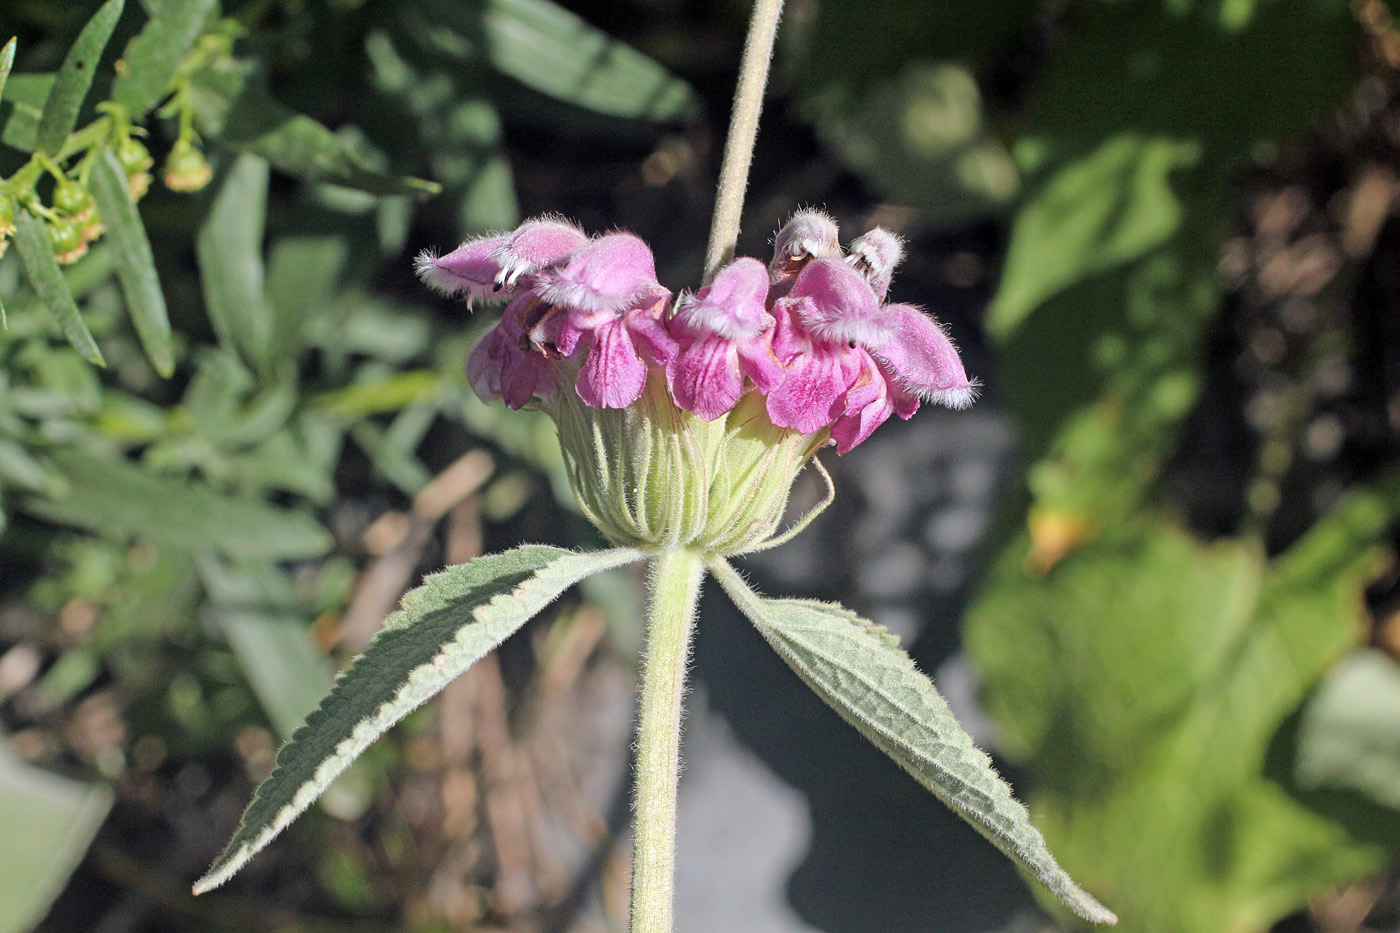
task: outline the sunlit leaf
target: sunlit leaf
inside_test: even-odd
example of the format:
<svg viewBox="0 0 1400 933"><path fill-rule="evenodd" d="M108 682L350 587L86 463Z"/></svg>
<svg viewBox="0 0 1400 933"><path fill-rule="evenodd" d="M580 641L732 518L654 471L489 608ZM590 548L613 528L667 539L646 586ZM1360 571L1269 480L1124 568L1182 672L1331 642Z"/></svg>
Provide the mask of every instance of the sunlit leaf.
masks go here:
<svg viewBox="0 0 1400 933"><path fill-rule="evenodd" d="M47 224L23 209L16 217L15 243L29 279L36 292L55 317L65 337L83 358L96 365L105 366L105 361L81 316L55 257L53 245Z"/></svg>
<svg viewBox="0 0 1400 933"><path fill-rule="evenodd" d="M278 755L277 770L259 787L229 845L194 887L198 894L224 883L300 814L371 742L507 638L572 584L595 573L641 559L642 554L628 548L580 555L544 546L526 546L500 554L485 556L434 575L404 598L402 608L390 618L354 666L339 678L333 691Z"/></svg>
<svg viewBox="0 0 1400 933"><path fill-rule="evenodd" d="M171 327L151 248L139 215L129 193L127 178L115 155L109 151L101 151L93 158L90 186L115 254L116 270L131 318L143 347L156 370L161 376L170 377L174 368Z"/></svg>
<svg viewBox="0 0 1400 933"><path fill-rule="evenodd" d="M271 506L257 499L222 495L202 484L182 478L155 475L122 459L100 457L73 449L52 450L49 456L69 487L63 498L24 499L22 509L55 522L77 526L120 540L138 538L194 551L209 549L236 556L282 559L306 558L324 553L332 543L328 534L312 517L302 512Z"/></svg>
<svg viewBox="0 0 1400 933"><path fill-rule="evenodd" d="M37 133L37 149L49 154L57 153L74 127L82 104L89 90L103 51L124 8L124 0L107 0L90 19L65 57L46 102Z"/></svg>
<svg viewBox="0 0 1400 933"><path fill-rule="evenodd" d="M1393 657L1372 648L1349 657L1330 672L1304 710L1297 738L1297 757L1294 775L1299 786L1305 789L1342 789L1357 792L1378 804L1400 812L1400 665Z"/></svg>
<svg viewBox="0 0 1400 933"><path fill-rule="evenodd" d="M411 195L421 199L436 194L440 187L431 181L382 173L366 163L347 142L310 117L296 113L272 97L251 63L232 59L219 59L193 75L191 102L202 131L238 149L266 158L273 166L307 180L330 182L374 193Z"/></svg>
<svg viewBox="0 0 1400 933"><path fill-rule="evenodd" d="M12 37L0 50L0 100L4 99L4 91L8 77L12 68L17 44L17 37Z"/></svg>
<svg viewBox="0 0 1400 933"><path fill-rule="evenodd" d="M239 155L221 182L208 216L198 230L196 245L206 306L221 344L240 353L254 367L265 373L271 362L272 313L264 294L264 270L262 251L268 179L268 163L255 155Z"/></svg>
<svg viewBox="0 0 1400 933"><path fill-rule="evenodd" d="M0 820L7 844L0 847L0 933L25 933L40 921L82 858L113 802L110 790L99 785L87 784L39 770L15 758L0 740Z"/></svg>
<svg viewBox="0 0 1400 933"><path fill-rule="evenodd" d="M1028 814L993 768L991 760L973 744L929 679L916 669L911 659L882 630L838 605L803 600L762 598L724 561L717 559L709 565L724 589L779 655L826 703L1010 858L1033 875L1078 915L1096 923L1116 923L1115 916L1075 883L1056 862Z"/></svg>
<svg viewBox="0 0 1400 933"><path fill-rule="evenodd" d="M165 96L185 55L190 49L206 22L217 7L218 0L182 0L182 2L164 3L152 12L152 17L124 51L112 92L113 101L125 107L134 120L142 118Z"/></svg>

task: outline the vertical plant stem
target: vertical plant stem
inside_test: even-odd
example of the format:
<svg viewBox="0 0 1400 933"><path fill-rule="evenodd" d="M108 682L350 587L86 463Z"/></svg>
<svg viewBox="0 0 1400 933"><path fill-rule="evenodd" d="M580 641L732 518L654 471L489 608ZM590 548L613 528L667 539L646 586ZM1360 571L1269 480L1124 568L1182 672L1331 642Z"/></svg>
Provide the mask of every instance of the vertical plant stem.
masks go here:
<svg viewBox="0 0 1400 933"><path fill-rule="evenodd" d="M679 773L680 723L691 632L703 569L703 554L687 549L672 549L657 554L650 563L650 602L638 725L630 933L671 933L675 843L676 797Z"/></svg>
<svg viewBox="0 0 1400 933"><path fill-rule="evenodd" d="M752 156L783 0L756 0L743 55L721 170L706 259L704 279L707 283L721 265L731 256L736 245Z"/></svg>

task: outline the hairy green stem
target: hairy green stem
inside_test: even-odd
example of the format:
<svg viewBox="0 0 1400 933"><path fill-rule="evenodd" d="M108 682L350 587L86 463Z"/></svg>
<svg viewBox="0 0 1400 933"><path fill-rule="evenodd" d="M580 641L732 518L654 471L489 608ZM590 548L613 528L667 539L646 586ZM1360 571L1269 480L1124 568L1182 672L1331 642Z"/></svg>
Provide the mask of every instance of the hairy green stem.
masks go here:
<svg viewBox="0 0 1400 933"><path fill-rule="evenodd" d="M722 264L732 256L737 241L743 205L762 106L783 0L756 0L752 18L744 49L718 187L705 265L704 279L707 283Z"/></svg>
<svg viewBox="0 0 1400 933"><path fill-rule="evenodd" d="M650 602L638 724L630 933L671 933L674 874L676 800L679 772L680 723L692 626L704 567L704 555L690 549L672 549L655 554L650 563Z"/></svg>

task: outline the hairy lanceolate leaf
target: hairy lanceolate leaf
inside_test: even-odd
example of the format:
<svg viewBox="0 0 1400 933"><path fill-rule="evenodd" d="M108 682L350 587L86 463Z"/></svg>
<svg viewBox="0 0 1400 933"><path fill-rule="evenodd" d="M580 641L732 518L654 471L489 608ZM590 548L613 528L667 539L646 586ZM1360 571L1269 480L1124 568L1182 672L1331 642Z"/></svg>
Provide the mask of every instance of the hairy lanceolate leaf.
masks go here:
<svg viewBox="0 0 1400 933"><path fill-rule="evenodd" d="M366 163L347 141L311 118L293 111L269 95L261 76L249 62L225 58L217 60L194 74L191 89L191 102L201 131L243 151L263 157L279 169L311 181L329 182L381 195L409 195L420 198L437 194L440 186L430 181L381 173Z"/></svg>
<svg viewBox="0 0 1400 933"><path fill-rule="evenodd" d="M38 129L38 149L48 154L57 153L74 127L82 104L90 88L99 61L124 6L124 0L107 0L91 18L66 56L47 99Z"/></svg>
<svg viewBox="0 0 1400 933"><path fill-rule="evenodd" d="M569 586L595 573L641 559L643 553L630 549L578 554L547 546L525 546L500 554L485 556L434 575L405 597L402 605L304 725L278 755L276 770L258 789L229 845L193 889L200 894L224 883L300 814L370 743L507 638Z"/></svg>
<svg viewBox="0 0 1400 933"><path fill-rule="evenodd" d="M804 600L762 598L722 559L709 564L724 589L775 650L822 699L1009 857L1030 872L1077 914L1095 923L1116 923L1116 916L1077 885L1057 863L1026 811L996 772L988 756L973 744L932 684L882 630L840 606Z"/></svg>
<svg viewBox="0 0 1400 933"><path fill-rule="evenodd" d="M206 307L221 344L236 352L261 371L267 371L274 316L264 293L265 272L262 253L268 180L268 162L252 154L239 155L222 181L209 214L197 233L196 244Z"/></svg>
<svg viewBox="0 0 1400 933"><path fill-rule="evenodd" d="M128 110L133 119L144 117L165 95L181 63L217 4L217 0L184 0L184 2L161 4L139 34L131 41L124 52L118 78L113 87L113 100Z"/></svg>
<svg viewBox="0 0 1400 933"><path fill-rule="evenodd" d="M55 257L53 244L46 224L26 211L19 211L16 217L15 243L31 285L44 303L54 315L65 337L83 358L96 365L105 366L105 361L81 316Z"/></svg>
<svg viewBox="0 0 1400 933"><path fill-rule="evenodd" d="M92 163L91 189L116 254L116 269L129 312L142 345L155 368L162 376L169 377L174 369L171 328L150 245L135 205L131 200L125 173L115 155L108 150L97 154Z"/></svg>

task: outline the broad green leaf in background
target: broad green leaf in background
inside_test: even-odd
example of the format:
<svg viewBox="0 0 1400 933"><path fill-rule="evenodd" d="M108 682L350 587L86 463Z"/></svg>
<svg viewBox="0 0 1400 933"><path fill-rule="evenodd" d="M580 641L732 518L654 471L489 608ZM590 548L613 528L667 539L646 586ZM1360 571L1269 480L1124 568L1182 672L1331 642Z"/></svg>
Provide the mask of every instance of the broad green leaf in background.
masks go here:
<svg viewBox="0 0 1400 933"><path fill-rule="evenodd" d="M87 784L39 770L12 756L5 741L0 741L0 826L4 827L5 846L0 846L0 933L25 933L40 921L81 860L112 804L111 791L99 785Z"/></svg>
<svg viewBox="0 0 1400 933"><path fill-rule="evenodd" d="M1005 337L1036 307L1067 286L1115 266L1139 258L1168 239L1182 222L1182 207L1171 189L1171 173L1195 164L1201 155L1199 146L1190 141L1128 133L1108 139L1095 151L1074 161L1038 186L1017 214L998 292L988 312L987 327L994 337Z"/></svg>
<svg viewBox="0 0 1400 933"><path fill-rule="evenodd" d="M129 312L141 343L157 372L167 378L173 373L174 363L170 322L149 242L136 207L131 198L125 173L115 155L109 151L101 151L93 158L90 186L115 254L116 269Z"/></svg>
<svg viewBox="0 0 1400 933"><path fill-rule="evenodd" d="M1381 806L1400 812L1400 667L1395 658L1375 649L1362 650L1335 666L1304 709L1298 732L1294 780L1303 790L1336 789L1355 791Z"/></svg>
<svg viewBox="0 0 1400 933"><path fill-rule="evenodd" d="M198 894L224 883L300 814L375 739L508 637L571 585L598 572L642 559L642 553L626 548L580 555L545 546L526 546L503 553L485 556L436 574L404 598L402 608L387 619L380 633L278 756L276 771L259 787L229 845L194 887Z"/></svg>
<svg viewBox="0 0 1400 933"><path fill-rule="evenodd" d="M1105 895L1129 928L1171 933L1263 929L1321 892L1379 869L1387 851L1383 827L1313 810L1266 776L1265 763L1278 732L1333 662L1357 643L1363 630L1362 592L1378 565L1375 547L1400 510L1400 476L1392 475L1352 491L1289 552L1267 561L1256 545L1227 540L1203 545L1165 519L1145 514L1102 533L1041 573L1026 568L1027 535L1002 556L968 615L965 642L984 679L984 696L1010 756L1037 778L1031 801L1047 839L1069 870Z"/></svg>
<svg viewBox="0 0 1400 933"><path fill-rule="evenodd" d="M52 521L72 525L120 539L139 538L196 552L207 549L231 555L275 560L319 556L331 546L330 536L308 513L275 507L255 498L226 496L186 478L157 476L135 465L71 449L51 450L48 456L69 487L64 498L22 500L20 508Z"/></svg>
<svg viewBox="0 0 1400 933"><path fill-rule="evenodd" d="M725 562L718 558L709 565L726 592L789 666L831 707L1022 868L1033 875L1078 915L1095 923L1116 923L1116 917L1061 869L1025 810L995 771L987 755L975 747L932 684L882 630L840 606L804 600L762 598Z"/></svg>
<svg viewBox="0 0 1400 933"><path fill-rule="evenodd" d="M265 278L262 251L269 170L266 160L247 154L238 156L220 183L211 209L195 239L206 308L221 344L238 353L257 371L266 375L271 366L272 312L264 293Z"/></svg>
<svg viewBox="0 0 1400 933"><path fill-rule="evenodd" d="M84 359L98 366L105 366L105 361L81 316L55 257L53 244L46 223L22 209L16 216L15 244L31 284L43 303L53 314L65 337Z"/></svg>
<svg viewBox="0 0 1400 933"><path fill-rule="evenodd" d="M183 0L173 3L164 3L151 12L152 17L125 48L112 93L113 100L127 109L132 119L139 120L158 104L165 95L183 60L211 15L216 11L218 0Z"/></svg>
<svg viewBox="0 0 1400 933"><path fill-rule="evenodd" d="M237 149L263 157L275 167L309 181L324 181L382 195L409 195L421 199L437 193L440 187L434 182L379 172L366 163L346 141L310 117L296 113L268 94L262 77L250 62L221 57L192 75L191 102L201 131Z"/></svg>
<svg viewBox="0 0 1400 933"><path fill-rule="evenodd" d="M83 102L89 90L103 51L124 8L124 0L107 0L90 19L65 57L46 102L38 127L37 149L51 155L57 153L75 126Z"/></svg>

